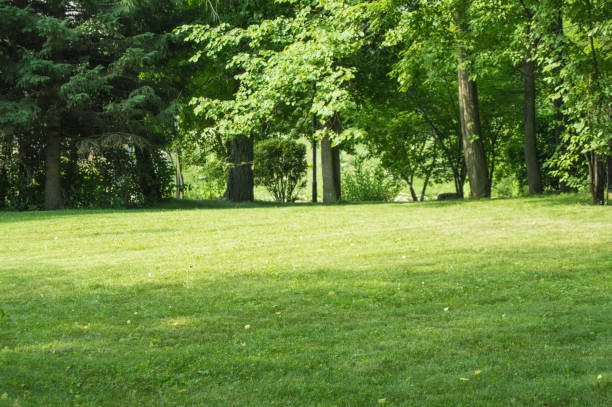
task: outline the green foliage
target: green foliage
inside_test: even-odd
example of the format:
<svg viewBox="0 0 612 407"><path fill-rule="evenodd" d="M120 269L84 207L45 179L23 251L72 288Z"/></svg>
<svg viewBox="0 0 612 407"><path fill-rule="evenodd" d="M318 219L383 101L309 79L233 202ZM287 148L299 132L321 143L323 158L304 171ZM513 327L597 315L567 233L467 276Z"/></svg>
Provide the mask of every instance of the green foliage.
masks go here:
<svg viewBox="0 0 612 407"><path fill-rule="evenodd" d="M306 173L307 168L306 157L306 149L305 145L289 139L267 139L259 142L255 144L254 153L254 178L256 185L262 185L267 189L277 202L293 202L296 198L297 190L305 185L305 181L302 181Z"/></svg>
<svg viewBox="0 0 612 407"><path fill-rule="evenodd" d="M134 165L128 178L135 179L144 198L122 199L129 206L144 202L151 203L166 194L170 184L165 163L159 160L160 152L169 141L178 104L174 102L181 91L169 75L164 75L164 68L185 45L181 42L173 42L169 33L194 7L172 0L151 0L127 3L98 1L48 2L2 0L0 4L0 73L0 138L11 147L0 151L0 170L11 183L2 201L10 201L9 206L22 209L41 206L39 197L45 188L44 179L35 178L48 164L62 161L69 171L62 174L62 190L57 192L68 206L116 206L117 198L100 198L108 193L129 196L137 196L122 170L106 172L105 167L122 168L124 163L111 161L120 158L114 151L146 147L150 152L147 165ZM49 140L58 136L62 143L58 157L45 157L43 153ZM96 167L98 171L91 171L77 162L90 153L99 158ZM26 149L30 145L38 150L38 160L31 160ZM73 186L79 177L83 178L84 185ZM81 187L90 182L102 182L97 186ZM110 174L116 174L112 181L105 178ZM73 154L79 148L83 154Z"/></svg>
<svg viewBox="0 0 612 407"><path fill-rule="evenodd" d="M544 79L552 91L548 94L549 104L561 99L558 109L562 114L562 123L555 123L563 128L561 139L553 155L547 162L547 167L552 174L559 177L569 185L577 186L584 184L587 165L594 202L603 203L603 197L596 197L595 184L605 178L604 174L597 175L594 167L606 165L606 160L612 153L612 118L610 108L612 104L612 89L609 84L612 74L612 21L609 10L609 1L590 1L550 2L548 9L542 10L536 21L536 29L541 38L538 49L538 60L542 66ZM563 20L563 27L554 29L553 23L560 16Z"/></svg>
<svg viewBox="0 0 612 407"><path fill-rule="evenodd" d="M304 135L308 131L309 113L315 113L322 122L330 121L335 115L348 116L356 107L347 86L353 78L354 67L343 65L344 59L358 48L360 41L360 32L346 23L343 13L345 8L334 2L317 2L320 8L312 8L310 4L290 2L297 7L295 11L251 25L246 28L223 24L213 27L206 25L195 25L183 27L180 32L188 33L187 40L196 44L198 50L190 61L195 62L205 59L214 63L223 63L226 74L231 74L238 82L232 95L214 98L207 95L191 99L194 114L208 123L207 131L227 141L237 134L246 134L256 138L265 138L279 134ZM356 130L347 125L341 132L324 125L318 136L331 131L336 136L346 136Z"/></svg>
<svg viewBox="0 0 612 407"><path fill-rule="evenodd" d="M342 192L342 196L344 200L357 202L366 201L391 201L396 197L401 188L401 183L395 178L387 172L377 163L373 161L367 161L357 158L353 170L343 170Z"/></svg>
<svg viewBox="0 0 612 407"><path fill-rule="evenodd" d="M192 165L184 169L185 183L185 198L190 199L218 199L222 197L226 188L227 176L227 163L216 158L214 154L210 154L203 162L199 162L199 165Z"/></svg>
<svg viewBox="0 0 612 407"><path fill-rule="evenodd" d="M543 178L546 190L590 186L596 202L603 202L604 168L612 153L611 28L608 0L487 1L483 0L346 1L322 0L183 1L179 0L48 2L0 0L0 160L0 206L23 209L41 207L45 184L46 144L57 137L62 141L60 155L48 162L62 161L62 194L67 205L86 206L119 201L103 198L101 191L120 191L117 196L143 196L132 201L150 204L165 195L170 185L166 165L157 160L163 150L181 147L188 165L208 166L210 156L223 163L229 155L228 142L238 135L247 135L257 141L283 136L294 138L330 135L334 143L349 151L356 142L369 146L364 156L377 156L386 170L411 182L414 177L433 182L453 181L457 193L463 190L466 174L457 96L457 72L465 70L477 85L481 128L489 179L494 184L512 178L521 186L525 183L521 95L523 61L535 61L539 163L546 171ZM133 189L121 169L101 177L105 167L122 168L115 150L146 147L152 156L137 159L130 176L139 186ZM214 197L222 186L216 174L198 195ZM98 172L86 170L82 163L90 151L95 155ZM310 119L314 113L320 125L313 131ZM81 186L100 181L99 188ZM117 177L111 181L105 177L112 173ZM74 149L89 150L74 155Z"/></svg>
<svg viewBox="0 0 612 407"><path fill-rule="evenodd" d="M146 193L140 181L137 160L133 150L115 147L105 149L99 154L92 154L88 157L69 160L63 160L62 181L66 192L64 198L67 206L77 208L134 208L151 205L147 200ZM171 196L172 190L172 167L164 155L154 151L151 155L151 183L149 187L153 189L152 195L157 196L161 199Z"/></svg>

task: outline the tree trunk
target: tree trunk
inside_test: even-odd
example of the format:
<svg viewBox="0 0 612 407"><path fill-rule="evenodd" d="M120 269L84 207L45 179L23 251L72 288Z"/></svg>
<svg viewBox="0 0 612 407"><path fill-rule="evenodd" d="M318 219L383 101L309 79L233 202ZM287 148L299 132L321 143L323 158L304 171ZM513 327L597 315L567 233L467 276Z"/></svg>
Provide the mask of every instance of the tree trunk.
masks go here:
<svg viewBox="0 0 612 407"><path fill-rule="evenodd" d="M176 188L175 191L175 198L180 199L184 199L184 181L182 165L182 153L181 149L177 147L176 150L177 162L176 160L175 181Z"/></svg>
<svg viewBox="0 0 612 407"><path fill-rule="evenodd" d="M607 159L607 175L608 191L611 191L612 189L612 181L610 177L612 176L612 156L608 156Z"/></svg>
<svg viewBox="0 0 612 407"><path fill-rule="evenodd" d="M57 210L63 207L61 184L60 165L60 149L61 147L59 135L56 131L50 131L47 135L47 144L45 152L45 161L46 169L45 178L44 199L44 210Z"/></svg>
<svg viewBox="0 0 612 407"><path fill-rule="evenodd" d="M227 199L234 202L254 201L254 184L252 166L254 156L253 149L253 139L243 135L238 135L232 141L230 147L230 161L231 167L229 172L227 190Z"/></svg>
<svg viewBox="0 0 612 407"><path fill-rule="evenodd" d="M341 176L340 153L340 149L337 145L336 147L332 147L332 165L333 169L334 183L335 193L337 197L337 201L342 199L341 194Z"/></svg>
<svg viewBox="0 0 612 407"><path fill-rule="evenodd" d="M331 203L339 201L341 197L340 184L340 172L339 147L332 147L331 140L327 134L321 141L321 166L323 182L323 203Z"/></svg>
<svg viewBox="0 0 612 407"><path fill-rule="evenodd" d="M490 196L490 185L488 179L488 172L481 130L476 82L470 80L469 75L464 66L465 62L465 58L461 50L459 57L458 79L459 101L464 153L467 168L472 199L478 199Z"/></svg>
<svg viewBox="0 0 612 407"><path fill-rule="evenodd" d="M418 202L419 200L419 199L414 188L412 183L409 183L409 189L413 202Z"/></svg>
<svg viewBox="0 0 612 407"><path fill-rule="evenodd" d="M432 161L429 167L426 171L426 173L423 185L421 192L419 202L423 202L430 177L436 162L437 158L436 152L435 148L434 148Z"/></svg>
<svg viewBox="0 0 612 407"><path fill-rule="evenodd" d="M526 164L529 189L529 194L542 194L542 185L540 169L538 159L536 133L536 112L535 101L536 97L535 82L535 65L528 50L525 55L523 65L524 103L524 155Z"/></svg>
<svg viewBox="0 0 612 407"><path fill-rule="evenodd" d="M9 185L9 181L8 172L4 166L0 169L0 209L2 209L6 207L6 198L8 190Z"/></svg>
<svg viewBox="0 0 612 407"><path fill-rule="evenodd" d="M586 154L589 170L590 186L590 190L592 197L593 205L602 205L606 203L608 184L608 172L606 168L610 161L608 157L603 157L604 159L594 152L588 152Z"/></svg>

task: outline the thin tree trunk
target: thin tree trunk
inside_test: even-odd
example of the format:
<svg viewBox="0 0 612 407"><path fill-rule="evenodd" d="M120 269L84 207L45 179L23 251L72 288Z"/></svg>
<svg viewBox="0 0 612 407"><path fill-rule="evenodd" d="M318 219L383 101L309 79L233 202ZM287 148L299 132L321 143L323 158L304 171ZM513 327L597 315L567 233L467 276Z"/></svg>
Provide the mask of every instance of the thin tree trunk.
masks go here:
<svg viewBox="0 0 612 407"><path fill-rule="evenodd" d="M427 174L424 180L423 186L421 192L419 199L420 203L424 201L424 198L428 184L430 176Z"/></svg>
<svg viewBox="0 0 612 407"><path fill-rule="evenodd" d="M243 135L238 135L232 141L230 147L230 161L231 167L229 172L227 190L227 199L234 202L254 201L254 183L252 165L254 156L253 147L253 139Z"/></svg>
<svg viewBox="0 0 612 407"><path fill-rule="evenodd" d="M332 162L334 181L335 193L338 201L342 199L341 192L341 177L340 154L340 150L338 146L332 148Z"/></svg>
<svg viewBox="0 0 612 407"><path fill-rule="evenodd" d="M419 201L423 203L425 194L431 174L435 165L437 158L436 152L435 148L434 148L432 161L426 173L423 186L421 192Z"/></svg>
<svg viewBox="0 0 612 407"><path fill-rule="evenodd" d="M61 147L59 135L56 131L50 131L47 135L47 144L45 152L45 161L46 169L45 178L44 199L45 197L44 206L45 210L56 210L62 208L63 204L61 186L60 163L60 149Z"/></svg>
<svg viewBox="0 0 612 407"><path fill-rule="evenodd" d="M415 191L413 186L412 179L413 178L411 175L410 180L409 182L405 176L404 178L409 186L409 190L411 195L411 197L414 202L418 202L418 198Z"/></svg>
<svg viewBox="0 0 612 407"><path fill-rule="evenodd" d="M490 187L488 177L488 172L481 130L476 82L469 79L469 75L464 66L465 62L465 57L462 50L459 56L458 82L459 100L464 153L468 174L472 199L478 199L490 196Z"/></svg>
<svg viewBox="0 0 612 407"><path fill-rule="evenodd" d="M528 50L524 57L523 68L524 100L524 154L527 171L527 176L530 194L542 194L542 189L541 174L538 160L536 130L536 114L535 101L536 97L535 82L535 64Z"/></svg>
<svg viewBox="0 0 612 407"><path fill-rule="evenodd" d="M182 154L181 149L177 147L176 150L177 161L176 162L175 181L176 187L175 194L175 198L180 199L184 199L184 181L182 163Z"/></svg>
<svg viewBox="0 0 612 407"><path fill-rule="evenodd" d="M606 206L609 205L609 193L611 185L610 184L611 179L610 178L612 174L612 158L611 156L607 156L606 161L606 180L605 189L604 193L605 195L604 203Z"/></svg>
<svg viewBox="0 0 612 407"><path fill-rule="evenodd" d="M600 156L597 154L593 154L594 158L594 166L595 170L594 174L595 176L593 181L595 189L593 196L593 203L599 205L605 204L605 198L607 182L606 177L606 172L604 164L600 159Z"/></svg>

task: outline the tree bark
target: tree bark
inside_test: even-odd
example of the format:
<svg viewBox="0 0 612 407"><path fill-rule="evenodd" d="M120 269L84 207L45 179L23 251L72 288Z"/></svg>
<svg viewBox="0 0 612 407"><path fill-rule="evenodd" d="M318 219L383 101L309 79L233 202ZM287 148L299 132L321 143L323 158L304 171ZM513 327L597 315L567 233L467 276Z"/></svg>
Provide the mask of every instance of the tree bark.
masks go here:
<svg viewBox="0 0 612 407"><path fill-rule="evenodd" d="M341 197L340 184L340 172L339 147L332 147L331 140L327 134L321 141L321 166L323 182L323 203L333 203L339 201Z"/></svg>
<svg viewBox="0 0 612 407"><path fill-rule="evenodd" d="M423 185L421 192L419 202L423 202L430 177L436 162L437 158L437 156L435 148L434 148L432 161L428 169L426 169L426 173Z"/></svg>
<svg viewBox="0 0 612 407"><path fill-rule="evenodd" d="M488 172L481 130L476 82L469 79L469 75L464 66L465 62L465 56L461 50L459 56L458 81L459 101L464 153L467 168L472 199L478 199L490 196L490 186L488 178Z"/></svg>
<svg viewBox="0 0 612 407"><path fill-rule="evenodd" d="M538 158L536 132L536 109L535 102L536 98L535 79L535 64L531 57L530 53L528 50L524 57L523 68L524 100L524 154L527 171L527 177L530 194L542 194L542 185L540 168Z"/></svg>
<svg viewBox="0 0 612 407"><path fill-rule="evenodd" d="M606 204L607 192L609 186L607 166L609 165L609 160L607 156L603 157L594 152L588 152L586 155L589 170L590 186L590 190L592 197L593 205L602 205Z"/></svg>
<svg viewBox="0 0 612 407"><path fill-rule="evenodd" d="M56 210L62 208L63 206L60 169L60 153L61 147L59 134L55 131L50 131L47 135L47 145L45 151L45 163L46 169L45 178L44 199L44 210Z"/></svg>
<svg viewBox="0 0 612 407"><path fill-rule="evenodd" d="M341 194L341 177L340 154L340 149L337 145L336 147L332 147L332 163L334 180L334 184L335 193L337 197L337 201L342 199Z"/></svg>
<svg viewBox="0 0 612 407"><path fill-rule="evenodd" d="M608 156L607 159L607 175L608 191L611 191L612 189L612 181L610 177L612 176L612 156Z"/></svg>
<svg viewBox="0 0 612 407"><path fill-rule="evenodd" d="M243 135L238 135L232 141L230 147L230 161L231 167L229 172L227 190L227 199L233 202L254 201L254 183L252 165L254 156L253 147L253 139Z"/></svg>
<svg viewBox="0 0 612 407"><path fill-rule="evenodd" d="M175 193L175 198L180 199L184 199L184 179L182 165L182 151L178 146L176 149L177 162L176 160L175 181L176 186Z"/></svg>

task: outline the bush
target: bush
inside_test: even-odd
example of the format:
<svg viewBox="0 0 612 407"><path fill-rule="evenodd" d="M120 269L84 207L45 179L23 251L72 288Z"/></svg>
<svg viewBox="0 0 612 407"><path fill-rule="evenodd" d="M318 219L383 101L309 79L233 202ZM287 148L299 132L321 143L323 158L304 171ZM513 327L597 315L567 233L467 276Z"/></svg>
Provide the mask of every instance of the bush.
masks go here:
<svg viewBox="0 0 612 407"><path fill-rule="evenodd" d="M227 164L214 156L214 154L211 154L206 157L206 160L202 166L192 166L184 168L185 184L185 198L190 199L218 199L223 196L226 188L227 180Z"/></svg>
<svg viewBox="0 0 612 407"><path fill-rule="evenodd" d="M304 145L291 140L275 139L270 139L259 142L255 145L254 154L254 180L256 184L264 186L272 195L277 202L293 202L296 198L295 194L296 188L300 188L305 185L305 181L301 181L305 175L307 167L306 158L306 148Z"/></svg>
<svg viewBox="0 0 612 407"><path fill-rule="evenodd" d="M368 165L362 160L356 158L354 170L343 170L342 191L343 199L350 201L391 201L396 197L401 188L400 182L385 172L380 165L372 164Z"/></svg>
<svg viewBox="0 0 612 407"><path fill-rule="evenodd" d="M139 168L133 149L122 147L106 148L98 154L92 155L88 159L81 158L71 161L67 159L62 159L62 178L65 194L64 199L66 207L77 208L135 208L154 205L160 199L170 196L172 191L172 169L171 164L161 151L148 151L146 156L147 166Z"/></svg>

